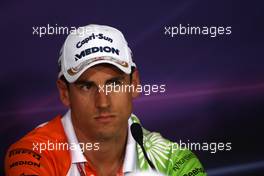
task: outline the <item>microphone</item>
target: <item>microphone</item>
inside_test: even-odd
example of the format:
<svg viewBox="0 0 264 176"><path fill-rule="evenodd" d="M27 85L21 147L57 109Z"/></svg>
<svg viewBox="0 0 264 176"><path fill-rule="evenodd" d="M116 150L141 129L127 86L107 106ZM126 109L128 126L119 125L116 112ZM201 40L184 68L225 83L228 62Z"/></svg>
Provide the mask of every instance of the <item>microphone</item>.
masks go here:
<svg viewBox="0 0 264 176"><path fill-rule="evenodd" d="M140 124L138 123L133 123L130 127L131 132L133 137L135 140L140 146L143 152L144 156L146 159L149 165L152 169L156 171L156 169L154 165L150 160L148 157L143 145L143 132Z"/></svg>

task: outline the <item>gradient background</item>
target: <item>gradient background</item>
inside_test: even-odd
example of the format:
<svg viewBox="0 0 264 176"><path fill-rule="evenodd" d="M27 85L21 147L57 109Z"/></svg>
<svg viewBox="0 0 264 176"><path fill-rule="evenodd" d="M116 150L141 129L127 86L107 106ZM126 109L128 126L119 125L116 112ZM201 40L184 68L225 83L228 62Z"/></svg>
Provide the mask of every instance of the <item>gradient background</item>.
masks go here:
<svg viewBox="0 0 264 176"><path fill-rule="evenodd" d="M264 59L263 55L264 23L263 4L259 1L230 1L188 0L120 1L68 1L2 0L0 13L1 25L0 31L1 35L1 70L0 74L1 84L0 124L1 138L0 155L2 168L4 155L8 146L33 129L36 125L51 119L58 114L63 114L66 110L59 101L58 95L55 84L57 73L57 62L59 50L64 40L67 35L52 35L40 37L32 34L34 26L56 25L61 26L81 26L92 23L105 24L119 28L125 35L134 54L134 59L138 66L143 84L166 84L166 94L153 94L149 96L142 96L135 102L134 113L139 116L144 126L149 130L158 131L165 137L174 141L185 140L196 142L232 142L232 151L220 151L215 154L205 151L195 151L206 169L210 175L247 175L251 176L264 175L263 129L264 103ZM232 34L227 36L223 35L213 38L206 36L180 36L172 38L164 35L164 26L179 26L179 24L195 26L232 26Z"/></svg>

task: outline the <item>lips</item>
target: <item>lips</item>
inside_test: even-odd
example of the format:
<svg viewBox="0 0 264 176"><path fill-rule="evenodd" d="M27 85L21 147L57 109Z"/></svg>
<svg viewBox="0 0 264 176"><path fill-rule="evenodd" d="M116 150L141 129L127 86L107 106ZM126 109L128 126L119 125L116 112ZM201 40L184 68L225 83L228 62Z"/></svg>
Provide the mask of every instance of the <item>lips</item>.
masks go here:
<svg viewBox="0 0 264 176"><path fill-rule="evenodd" d="M112 122L115 117L114 115L98 115L100 116L96 116L95 119L97 122L106 123Z"/></svg>

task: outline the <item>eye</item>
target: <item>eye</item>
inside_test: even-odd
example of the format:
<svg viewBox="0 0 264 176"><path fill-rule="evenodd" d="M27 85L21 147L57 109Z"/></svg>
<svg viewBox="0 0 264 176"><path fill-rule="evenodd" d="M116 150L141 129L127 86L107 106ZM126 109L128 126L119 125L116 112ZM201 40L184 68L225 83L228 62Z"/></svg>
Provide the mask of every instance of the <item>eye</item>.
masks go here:
<svg viewBox="0 0 264 176"><path fill-rule="evenodd" d="M80 83L79 88L85 91L87 91L91 89L93 85L89 83L84 83L86 84L81 84Z"/></svg>

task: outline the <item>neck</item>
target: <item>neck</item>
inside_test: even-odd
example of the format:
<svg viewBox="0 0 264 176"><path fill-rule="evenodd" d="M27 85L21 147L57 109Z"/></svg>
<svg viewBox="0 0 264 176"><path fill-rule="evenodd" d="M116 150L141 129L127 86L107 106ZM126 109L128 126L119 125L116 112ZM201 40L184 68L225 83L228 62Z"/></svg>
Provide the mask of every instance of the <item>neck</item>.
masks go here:
<svg viewBox="0 0 264 176"><path fill-rule="evenodd" d="M94 168L99 175L115 175L122 166L124 158L127 135L127 129L123 134L123 135L118 136L105 140L98 140L97 138L97 141L92 140L79 129L75 127L75 132L79 142L84 144L89 143L99 143L99 150L84 150L84 154L89 163L92 168Z"/></svg>

